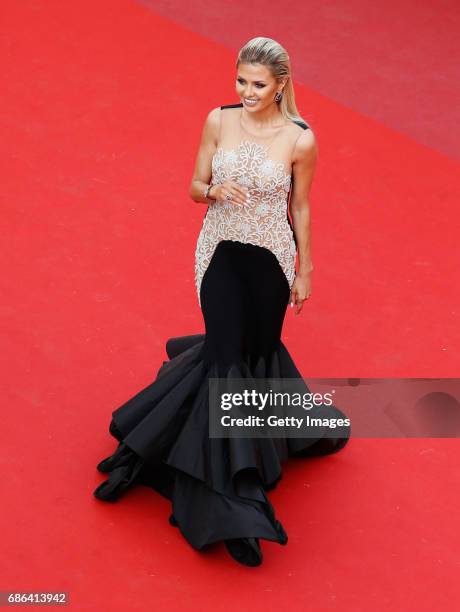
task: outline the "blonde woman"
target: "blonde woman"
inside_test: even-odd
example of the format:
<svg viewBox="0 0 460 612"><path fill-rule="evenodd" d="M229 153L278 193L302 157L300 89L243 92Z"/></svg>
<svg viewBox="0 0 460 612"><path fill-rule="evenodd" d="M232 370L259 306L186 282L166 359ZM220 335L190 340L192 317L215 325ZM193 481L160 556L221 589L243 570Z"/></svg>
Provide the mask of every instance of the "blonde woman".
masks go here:
<svg viewBox="0 0 460 612"><path fill-rule="evenodd" d="M258 37L247 42L238 54L236 65L236 92L239 102L212 108L205 120L190 189L191 199L207 206L195 253L195 285L207 333L169 339L165 345L169 360L162 364L155 381L113 412L109 432L120 442L114 454L99 463L98 470L110 475L93 493L99 500L116 501L134 482L150 486L173 502L170 522L197 551L221 541L235 560L250 567L260 565L263 559L260 538L286 545L288 537L265 492L275 486L282 476L281 465L289 456L310 456L336 452L348 442L350 431L346 427L340 437L276 438L217 438L209 436L209 378L302 378L280 338L286 309L290 305L298 315L312 291L309 194L317 159L317 144L313 131L297 113L288 54L280 44L270 38ZM322 417L345 417L337 408L322 406Z"/></svg>

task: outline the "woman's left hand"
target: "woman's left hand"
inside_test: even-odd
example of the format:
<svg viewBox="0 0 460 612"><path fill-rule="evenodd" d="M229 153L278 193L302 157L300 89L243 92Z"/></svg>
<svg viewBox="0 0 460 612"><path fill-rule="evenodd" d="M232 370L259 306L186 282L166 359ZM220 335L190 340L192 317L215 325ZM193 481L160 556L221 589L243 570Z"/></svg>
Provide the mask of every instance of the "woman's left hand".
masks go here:
<svg viewBox="0 0 460 612"><path fill-rule="evenodd" d="M290 300L291 307L296 306L295 314L297 315L301 312L303 305L304 301L310 297L312 289L311 278L311 272L306 274L296 276L293 285L291 289Z"/></svg>

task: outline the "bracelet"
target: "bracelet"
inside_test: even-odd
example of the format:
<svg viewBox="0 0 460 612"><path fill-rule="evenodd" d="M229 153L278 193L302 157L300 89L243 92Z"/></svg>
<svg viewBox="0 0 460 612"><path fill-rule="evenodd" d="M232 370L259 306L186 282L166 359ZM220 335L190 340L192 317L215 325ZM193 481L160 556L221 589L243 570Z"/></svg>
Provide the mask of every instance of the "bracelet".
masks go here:
<svg viewBox="0 0 460 612"><path fill-rule="evenodd" d="M212 184L208 184L210 185L207 185L204 191L204 198L206 199L210 199L212 198L208 198L208 194L212 186Z"/></svg>

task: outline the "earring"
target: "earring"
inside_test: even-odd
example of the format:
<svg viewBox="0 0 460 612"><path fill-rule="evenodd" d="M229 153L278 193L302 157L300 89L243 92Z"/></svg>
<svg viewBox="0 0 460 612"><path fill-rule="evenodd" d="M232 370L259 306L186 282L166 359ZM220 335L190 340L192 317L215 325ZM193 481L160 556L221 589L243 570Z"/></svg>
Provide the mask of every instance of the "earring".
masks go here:
<svg viewBox="0 0 460 612"><path fill-rule="evenodd" d="M275 96L275 100L276 102L280 102L282 98L282 94L281 92L277 92L277 94Z"/></svg>

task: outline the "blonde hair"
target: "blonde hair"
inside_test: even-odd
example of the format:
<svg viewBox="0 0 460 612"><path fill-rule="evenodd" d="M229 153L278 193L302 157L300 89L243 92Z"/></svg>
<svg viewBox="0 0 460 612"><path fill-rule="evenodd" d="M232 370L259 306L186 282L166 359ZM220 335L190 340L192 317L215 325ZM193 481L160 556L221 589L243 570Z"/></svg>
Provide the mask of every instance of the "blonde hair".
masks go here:
<svg viewBox="0 0 460 612"><path fill-rule="evenodd" d="M270 38L264 37L255 37L248 41L240 50L237 57L236 68L241 64L260 64L268 67L273 77L278 81L284 77L288 77L282 91L282 100L278 103L281 114L287 119L295 121L300 121L308 125L298 112L295 102L295 96L292 82L290 58L286 50L276 41Z"/></svg>

